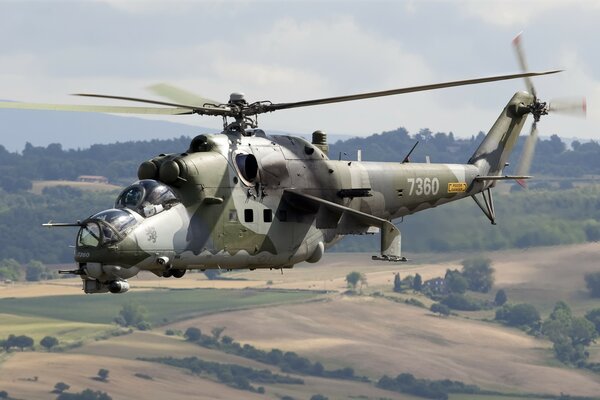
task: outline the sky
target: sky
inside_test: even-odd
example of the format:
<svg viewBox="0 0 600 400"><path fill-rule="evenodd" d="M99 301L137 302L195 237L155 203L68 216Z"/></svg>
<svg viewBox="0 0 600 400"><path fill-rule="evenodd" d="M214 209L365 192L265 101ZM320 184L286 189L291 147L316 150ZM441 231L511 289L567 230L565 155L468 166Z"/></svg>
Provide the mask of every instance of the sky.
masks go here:
<svg viewBox="0 0 600 400"><path fill-rule="evenodd" d="M511 41L521 31L530 70L566 69L561 74L533 79L541 99L587 96L588 118L584 120L553 114L541 121L539 134L600 140L600 44L600 1L491 1L473 0L451 1L168 1L14 1L0 0L0 99L33 102L85 104L126 104L75 98L68 93L86 92L156 98L146 87L164 81L209 98L226 102L231 92L244 92L249 101L289 102L453 80L519 72ZM422 127L466 137L488 130L515 91L526 89L523 80L495 83L283 111L258 117L261 129L308 134L318 128L330 134L362 136L403 127L416 134ZM176 116L166 120L218 129L222 121L216 117Z"/></svg>

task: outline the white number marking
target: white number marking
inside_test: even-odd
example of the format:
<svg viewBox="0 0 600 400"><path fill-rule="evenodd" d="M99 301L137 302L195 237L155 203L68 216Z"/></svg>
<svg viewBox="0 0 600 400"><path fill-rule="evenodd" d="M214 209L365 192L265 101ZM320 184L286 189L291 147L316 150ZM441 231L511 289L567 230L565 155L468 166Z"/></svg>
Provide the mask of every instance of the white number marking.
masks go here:
<svg viewBox="0 0 600 400"><path fill-rule="evenodd" d="M429 196L430 195L436 195L439 191L439 178L407 178L407 181L410 185L409 195L413 195L413 193L418 196L423 195Z"/></svg>

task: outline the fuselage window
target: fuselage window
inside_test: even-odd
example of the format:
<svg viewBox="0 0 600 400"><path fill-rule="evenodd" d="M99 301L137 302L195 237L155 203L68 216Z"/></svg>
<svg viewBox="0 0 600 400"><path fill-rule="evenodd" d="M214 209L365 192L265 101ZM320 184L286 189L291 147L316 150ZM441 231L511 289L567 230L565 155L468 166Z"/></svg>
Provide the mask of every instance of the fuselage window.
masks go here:
<svg viewBox="0 0 600 400"><path fill-rule="evenodd" d="M268 223L272 222L272 210L270 209L264 209L263 212L264 222Z"/></svg>
<svg viewBox="0 0 600 400"><path fill-rule="evenodd" d="M253 222L254 220L253 214L253 210L251 209L245 209L244 212L244 218L245 222Z"/></svg>

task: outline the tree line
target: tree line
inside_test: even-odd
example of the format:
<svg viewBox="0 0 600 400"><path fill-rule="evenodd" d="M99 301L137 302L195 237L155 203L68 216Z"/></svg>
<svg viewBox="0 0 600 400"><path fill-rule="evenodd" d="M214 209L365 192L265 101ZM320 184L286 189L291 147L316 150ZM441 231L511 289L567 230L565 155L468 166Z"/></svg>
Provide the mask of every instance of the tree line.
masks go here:
<svg viewBox="0 0 600 400"><path fill-rule="evenodd" d="M30 189L32 180L74 180L80 175L105 175L112 183L125 184L135 178L140 163L159 154L166 153L182 153L188 149L191 138L184 136L177 138L162 140L134 141L110 144L97 144L85 149L63 149L62 145L56 143L43 147L27 143L22 152L10 152L0 145L0 187L7 191L15 192ZM452 132L447 133L441 132L434 133L428 129L423 129L412 135L404 127L364 137L354 138L330 144L330 158L346 157L353 158L357 149L361 149L365 160L376 161L401 161L408 150L417 142L419 143L412 156L413 161L424 162L427 155L433 162L466 163L485 136L483 132L466 139L455 138ZM532 174L548 174L554 176L580 177L589 174L600 174L600 145L594 141L583 143L574 141L569 148L558 136L554 135L547 139L539 139L532 169ZM524 135L518 142L511 163L515 165L525 139Z"/></svg>

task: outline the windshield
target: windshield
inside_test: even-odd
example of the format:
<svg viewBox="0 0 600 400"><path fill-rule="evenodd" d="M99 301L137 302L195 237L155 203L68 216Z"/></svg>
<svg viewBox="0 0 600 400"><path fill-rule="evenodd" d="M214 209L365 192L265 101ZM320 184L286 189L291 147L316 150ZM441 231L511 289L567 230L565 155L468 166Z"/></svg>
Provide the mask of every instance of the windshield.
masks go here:
<svg viewBox="0 0 600 400"><path fill-rule="evenodd" d="M133 210L145 217L152 216L162 211L171 205L179 201L171 189L167 186L154 180L141 180L126 188L119 196L115 204L115 208L121 209L126 208Z"/></svg>
<svg viewBox="0 0 600 400"><path fill-rule="evenodd" d="M104 243L108 243L121 240L128 229L136 224L136 220L132 214L124 210L116 209L109 209L96 214L89 218L89 221L80 229L78 237L78 244L81 246L96 247Z"/></svg>
<svg viewBox="0 0 600 400"><path fill-rule="evenodd" d="M95 223L88 223L80 229L78 237L78 245L82 246L93 247L97 247L100 242L100 232L99 225Z"/></svg>
<svg viewBox="0 0 600 400"><path fill-rule="evenodd" d="M126 211L118 209L110 209L101 212L92 216L90 219L94 219L106 222L118 232L118 233L122 233L128 228L135 224L136 220L131 214Z"/></svg>

